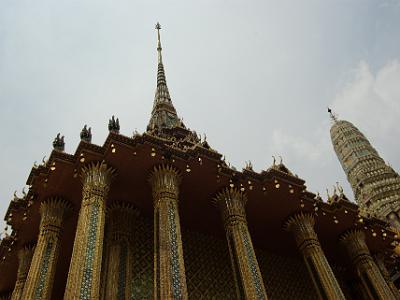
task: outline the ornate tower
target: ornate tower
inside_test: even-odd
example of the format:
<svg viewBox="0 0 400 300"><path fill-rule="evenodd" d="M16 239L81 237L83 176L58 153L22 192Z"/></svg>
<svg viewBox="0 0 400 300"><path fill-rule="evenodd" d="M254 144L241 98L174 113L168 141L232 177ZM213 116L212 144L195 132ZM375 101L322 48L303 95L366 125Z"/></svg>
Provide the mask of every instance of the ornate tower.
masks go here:
<svg viewBox="0 0 400 300"><path fill-rule="evenodd" d="M352 187L354 193L355 199L359 205L362 214L376 217L382 220L389 221L391 225L400 229L400 176L389 166L385 162L379 155L366 138L352 123L344 120L338 120L329 108L333 123L330 132L334 149Z"/></svg>
<svg viewBox="0 0 400 300"><path fill-rule="evenodd" d="M175 127L181 124L181 121L178 117L175 109L172 103L166 81L166 77L162 60L162 50L160 36L160 31L161 27L158 22L156 26L157 31L158 41L157 47L158 55L158 61L157 84L154 102L151 119L147 128L148 131L156 130L157 131L162 130L166 128L170 128Z"/></svg>

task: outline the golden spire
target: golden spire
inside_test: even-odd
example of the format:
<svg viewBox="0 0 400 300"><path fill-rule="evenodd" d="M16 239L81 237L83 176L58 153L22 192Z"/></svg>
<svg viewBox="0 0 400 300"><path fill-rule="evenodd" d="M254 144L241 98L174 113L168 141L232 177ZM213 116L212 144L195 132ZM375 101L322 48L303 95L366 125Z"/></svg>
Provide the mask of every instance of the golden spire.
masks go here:
<svg viewBox="0 0 400 300"><path fill-rule="evenodd" d="M148 130L160 130L164 128L172 128L177 126L181 123L178 117L175 109L172 103L166 81L166 78L163 64L161 50L162 52L160 33L161 25L157 22L155 28L157 31L157 43L158 61L157 80L157 84L153 107L152 114L148 127Z"/></svg>

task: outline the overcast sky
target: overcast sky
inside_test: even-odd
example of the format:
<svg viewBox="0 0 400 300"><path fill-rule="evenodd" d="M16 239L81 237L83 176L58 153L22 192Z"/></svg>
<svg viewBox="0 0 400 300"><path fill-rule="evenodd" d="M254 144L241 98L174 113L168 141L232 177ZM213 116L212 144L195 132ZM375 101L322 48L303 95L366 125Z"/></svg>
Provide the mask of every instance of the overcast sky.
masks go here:
<svg viewBox="0 0 400 300"><path fill-rule="evenodd" d="M304 179L310 191L319 192L326 198L326 187L332 188L336 181L342 183L349 198L353 196L330 142L329 129L331 124L326 109L330 105L341 118L353 122L369 139L388 163L400 171L400 125L400 1L337 0L333 1L232 1L212 0L190 1L144 1L5 0L0 3L0 147L0 216L4 215L14 191L20 195L34 161L40 161L51 152L53 139L59 131L65 136L67 153L74 153L79 141L79 133L85 123L92 127L94 143L102 145L107 135L107 121L113 114L120 118L121 133L130 136L135 129L144 132L151 112L156 80L156 34L153 26L158 20L162 26L163 57L169 89L175 107L187 126L201 133L206 133L211 146L226 155L227 160L240 170L247 160L251 160L256 171L268 168L272 162L271 155L282 156L287 167Z"/></svg>

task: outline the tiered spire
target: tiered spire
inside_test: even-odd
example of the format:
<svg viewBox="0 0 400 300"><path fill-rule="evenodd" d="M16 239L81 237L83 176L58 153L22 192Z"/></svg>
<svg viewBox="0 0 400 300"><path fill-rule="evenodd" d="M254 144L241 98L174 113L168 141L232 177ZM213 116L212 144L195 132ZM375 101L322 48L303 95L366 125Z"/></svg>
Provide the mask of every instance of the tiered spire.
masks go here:
<svg viewBox="0 0 400 300"><path fill-rule="evenodd" d="M162 51L160 35L160 31L161 27L159 23L157 23L156 26L158 41L157 40L158 61L157 84L153 108L150 121L147 129L148 131L155 130L161 130L165 128L172 128L180 125L181 121L178 117L175 109L171 101L170 95L168 90L162 58Z"/></svg>
<svg viewBox="0 0 400 300"><path fill-rule="evenodd" d="M386 221L390 221L393 226L400 229L400 176L389 166L388 166L368 140L353 124L347 121L334 118L334 123L330 130L331 137L334 149L352 187L356 201L359 205L360 211L368 216L373 216Z"/></svg>

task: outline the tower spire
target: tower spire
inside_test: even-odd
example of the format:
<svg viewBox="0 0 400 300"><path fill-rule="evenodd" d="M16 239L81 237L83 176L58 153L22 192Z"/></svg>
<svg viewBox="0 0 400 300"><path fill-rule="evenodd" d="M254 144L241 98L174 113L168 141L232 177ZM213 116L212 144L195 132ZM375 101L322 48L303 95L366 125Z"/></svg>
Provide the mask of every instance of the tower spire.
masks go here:
<svg viewBox="0 0 400 300"><path fill-rule="evenodd" d="M157 21L155 28L157 31L157 41L158 63L157 80L157 84L154 101L153 108L150 121L147 129L148 131L155 130L161 130L165 128L172 128L178 126L181 122L178 117L175 109L172 103L166 81L166 78L162 58L162 50L160 34L161 26Z"/></svg>
<svg viewBox="0 0 400 300"><path fill-rule="evenodd" d="M157 31L158 42L157 45L158 57L158 61L159 65L161 63L162 65L162 50L160 34L161 26L159 23L160 22L157 22L156 27L155 27Z"/></svg>
<svg viewBox="0 0 400 300"><path fill-rule="evenodd" d="M336 113L333 112L331 108L328 107L328 112L330 115L330 117L333 122L337 122L338 121L338 117Z"/></svg>

